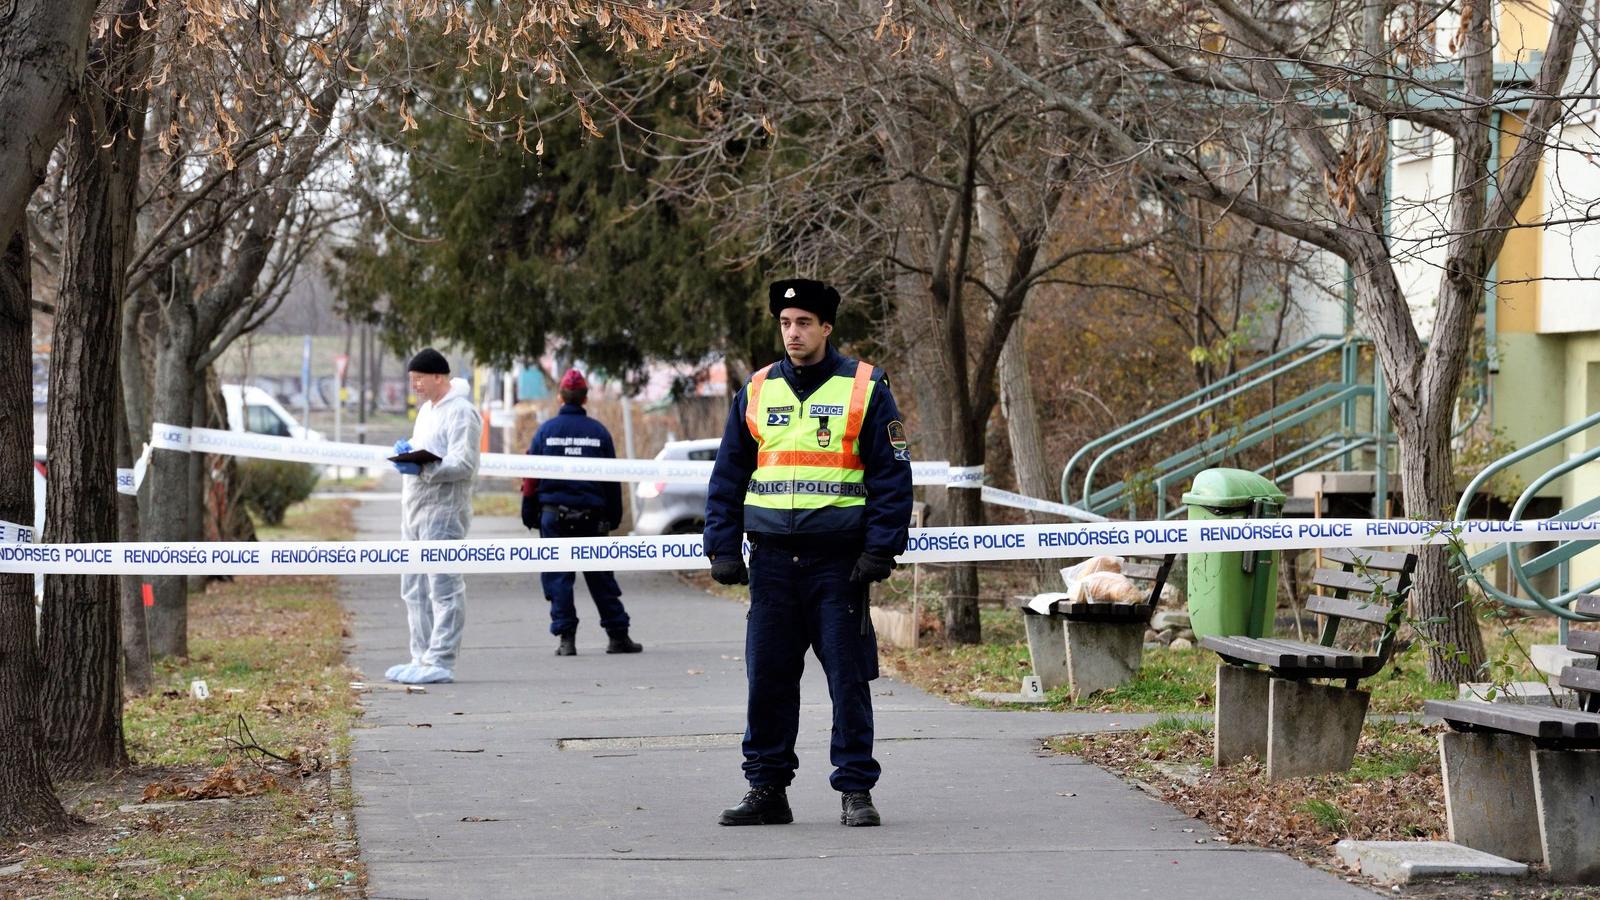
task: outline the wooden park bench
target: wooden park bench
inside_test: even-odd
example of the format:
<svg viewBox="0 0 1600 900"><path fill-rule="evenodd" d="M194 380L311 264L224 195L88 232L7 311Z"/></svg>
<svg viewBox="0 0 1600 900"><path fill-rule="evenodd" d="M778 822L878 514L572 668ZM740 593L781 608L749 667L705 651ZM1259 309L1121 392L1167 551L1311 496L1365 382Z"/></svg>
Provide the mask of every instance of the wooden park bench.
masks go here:
<svg viewBox="0 0 1600 900"><path fill-rule="evenodd" d="M1135 582L1151 586L1143 603L1068 600L1065 594L1048 594L1033 598L1017 598L1017 606L1022 610L1033 670L1044 690L1070 684L1072 694L1079 699L1097 691L1114 688L1130 680L1142 664L1143 638L1177 555L1170 554L1155 558L1125 557L1120 572ZM1047 608L1039 610L1042 600Z"/></svg>
<svg viewBox="0 0 1600 900"><path fill-rule="evenodd" d="M1600 882L1600 715L1600 669L1566 665L1556 678L1560 686L1574 691L1578 708L1477 701L1426 701L1425 713L1443 719L1452 731L1439 735L1450 840L1460 844L1522 862L1544 862L1553 880L1583 883ZM1567 649L1600 657L1600 631L1571 631ZM1574 610L1600 616L1600 596L1585 596L1574 601Z"/></svg>
<svg viewBox="0 0 1600 900"><path fill-rule="evenodd" d="M1225 766L1249 757L1265 760L1269 781L1348 769L1353 759L1371 694L1358 689L1359 682L1380 672L1390 659L1416 561L1415 555L1364 549L1323 550L1323 565L1314 571L1311 583L1332 591L1332 595L1310 595L1305 600L1305 608L1325 619L1319 643L1273 638L1204 636L1199 644L1221 656L1217 674L1214 744L1215 765ZM1375 625L1379 632L1370 650L1346 649L1335 644L1341 623L1348 619ZM1313 683L1313 679L1343 681L1343 685Z"/></svg>

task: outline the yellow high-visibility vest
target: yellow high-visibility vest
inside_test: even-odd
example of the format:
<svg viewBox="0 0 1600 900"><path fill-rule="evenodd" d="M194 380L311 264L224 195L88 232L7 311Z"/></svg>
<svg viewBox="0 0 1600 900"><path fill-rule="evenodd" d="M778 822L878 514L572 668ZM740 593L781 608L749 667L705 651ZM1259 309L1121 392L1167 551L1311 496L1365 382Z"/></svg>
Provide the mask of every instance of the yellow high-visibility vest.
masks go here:
<svg viewBox="0 0 1600 900"><path fill-rule="evenodd" d="M744 501L744 523L746 532L773 534L807 534L854 531L863 527L866 496L864 465L858 451L858 440L874 386L871 364L858 361L853 374L834 374L801 402L783 378L769 378L773 365L756 372L748 386L746 424L758 447L757 466L750 479Z"/></svg>

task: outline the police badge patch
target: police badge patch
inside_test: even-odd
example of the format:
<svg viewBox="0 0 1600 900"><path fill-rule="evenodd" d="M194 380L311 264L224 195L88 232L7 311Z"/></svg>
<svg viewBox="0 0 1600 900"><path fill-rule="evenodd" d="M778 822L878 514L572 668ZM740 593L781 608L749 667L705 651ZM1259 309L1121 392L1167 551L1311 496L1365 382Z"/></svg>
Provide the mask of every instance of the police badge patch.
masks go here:
<svg viewBox="0 0 1600 900"><path fill-rule="evenodd" d="M892 420L887 427L887 436L892 447L897 451L904 451L908 449L908 441L903 423L898 420Z"/></svg>

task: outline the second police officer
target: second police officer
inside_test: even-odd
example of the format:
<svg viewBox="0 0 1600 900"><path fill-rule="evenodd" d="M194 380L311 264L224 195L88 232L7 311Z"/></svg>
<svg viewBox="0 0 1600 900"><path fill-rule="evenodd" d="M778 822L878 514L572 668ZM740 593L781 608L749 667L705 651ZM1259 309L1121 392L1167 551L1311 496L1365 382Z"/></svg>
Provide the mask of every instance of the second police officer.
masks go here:
<svg viewBox="0 0 1600 900"><path fill-rule="evenodd" d="M619 482L545 478L523 480L522 521L526 527L538 530L542 538L584 538L605 536L618 527L624 514ZM616 458L613 437L601 422L587 415L588 383L579 369L568 369L558 386L562 404L558 414L542 423L529 445L528 454L573 458ZM610 571L586 571L583 578L600 616L600 624L609 636L606 653L638 653L643 647L629 637L630 618L621 599L621 588ZM577 655L575 637L579 621L574 595L576 572L541 572L541 586L550 605L551 633L558 638L557 656Z"/></svg>
<svg viewBox="0 0 1600 900"><path fill-rule="evenodd" d="M704 539L714 578L723 584L749 583L751 600L746 636L747 724L742 746L748 791L741 802L720 815L722 825L786 824L794 819L785 793L796 772L801 678L808 649L815 653L826 675L832 700L831 786L841 794L841 823L851 826L877 826L881 820L870 794L882 771L873 754L874 730L870 683L878 674L876 638L867 612L870 583L887 579L906 546L913 498L908 439L883 370L839 354L828 341L840 300L834 288L814 280L792 279L771 284L768 308L781 329L786 356L755 374L734 399L710 482ZM740 549L745 533L752 545L748 570Z"/></svg>

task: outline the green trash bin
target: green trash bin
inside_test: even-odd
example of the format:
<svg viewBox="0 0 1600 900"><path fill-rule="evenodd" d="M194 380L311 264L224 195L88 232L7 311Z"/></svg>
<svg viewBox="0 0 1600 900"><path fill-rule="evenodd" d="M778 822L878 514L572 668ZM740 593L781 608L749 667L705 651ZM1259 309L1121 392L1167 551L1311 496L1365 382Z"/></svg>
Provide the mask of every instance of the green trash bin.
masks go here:
<svg viewBox="0 0 1600 900"><path fill-rule="evenodd" d="M1207 635L1263 637L1272 633L1276 606L1276 573L1279 551L1191 552L1188 556L1188 605L1192 629L1198 638ZM1269 480L1253 472L1238 469L1218 468L1199 472L1190 491L1182 496L1190 520L1280 518L1286 495Z"/></svg>

